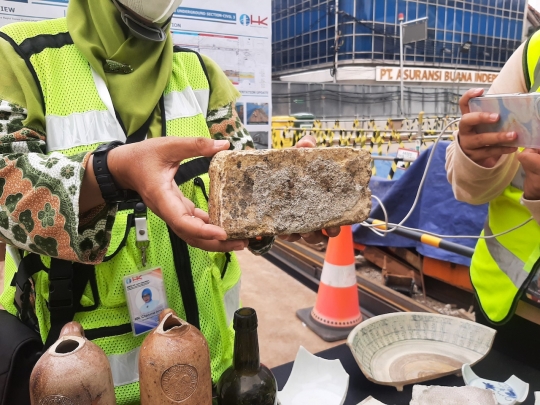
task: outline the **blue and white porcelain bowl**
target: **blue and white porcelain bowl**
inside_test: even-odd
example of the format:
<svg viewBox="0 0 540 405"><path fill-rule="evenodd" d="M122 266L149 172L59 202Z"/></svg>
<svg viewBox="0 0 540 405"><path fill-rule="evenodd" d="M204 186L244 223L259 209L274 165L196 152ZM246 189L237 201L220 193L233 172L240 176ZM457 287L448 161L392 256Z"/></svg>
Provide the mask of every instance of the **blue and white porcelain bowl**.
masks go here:
<svg viewBox="0 0 540 405"><path fill-rule="evenodd" d="M509 379L504 382L499 382L481 378L475 374L469 364L464 364L462 368L462 373L464 381L466 385L490 390L494 392L499 405L511 405L523 403L528 396L529 388L529 384L525 382L513 375Z"/></svg>

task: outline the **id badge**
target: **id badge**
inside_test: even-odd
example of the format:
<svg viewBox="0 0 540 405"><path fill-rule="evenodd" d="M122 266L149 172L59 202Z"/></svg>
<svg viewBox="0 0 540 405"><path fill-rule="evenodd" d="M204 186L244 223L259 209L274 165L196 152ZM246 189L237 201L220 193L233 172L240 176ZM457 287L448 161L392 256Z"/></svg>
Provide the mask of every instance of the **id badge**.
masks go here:
<svg viewBox="0 0 540 405"><path fill-rule="evenodd" d="M159 314L167 307L167 303L163 279L162 269L158 267L135 274L124 277L123 282L131 320L133 333L136 336L140 335L153 329L159 325Z"/></svg>

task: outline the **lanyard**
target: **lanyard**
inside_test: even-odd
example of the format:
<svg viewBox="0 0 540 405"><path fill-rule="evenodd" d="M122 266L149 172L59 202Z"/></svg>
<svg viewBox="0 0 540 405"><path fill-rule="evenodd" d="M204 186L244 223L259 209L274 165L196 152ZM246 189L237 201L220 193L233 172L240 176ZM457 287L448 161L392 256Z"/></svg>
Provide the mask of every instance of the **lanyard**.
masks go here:
<svg viewBox="0 0 540 405"><path fill-rule="evenodd" d="M91 69L94 82L99 96L106 107L112 121L116 124L114 127L116 137L127 138L126 144L138 142L145 140L154 116L154 109L148 118L140 128L132 134L128 136L120 117L115 110L110 93L103 78L93 69ZM150 242L148 232L147 206L142 202L136 203L134 209L136 236L136 247L140 250L142 267L146 267L147 257L146 252ZM159 101L162 117L162 136L166 136L166 122L164 102L163 94Z"/></svg>

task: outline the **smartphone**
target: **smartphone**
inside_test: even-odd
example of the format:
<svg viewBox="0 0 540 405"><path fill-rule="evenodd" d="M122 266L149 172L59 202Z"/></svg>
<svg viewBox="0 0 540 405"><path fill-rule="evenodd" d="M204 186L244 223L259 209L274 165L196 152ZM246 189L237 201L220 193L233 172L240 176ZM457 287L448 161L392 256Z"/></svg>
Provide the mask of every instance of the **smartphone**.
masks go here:
<svg viewBox="0 0 540 405"><path fill-rule="evenodd" d="M505 94L489 95L473 98L469 100L469 107L471 112L479 112L498 113L500 117L499 121L492 124L482 124L477 126L477 132L481 133L494 132L517 132L517 138L513 141L503 145L504 146L540 148L540 93L520 93L516 94Z"/></svg>

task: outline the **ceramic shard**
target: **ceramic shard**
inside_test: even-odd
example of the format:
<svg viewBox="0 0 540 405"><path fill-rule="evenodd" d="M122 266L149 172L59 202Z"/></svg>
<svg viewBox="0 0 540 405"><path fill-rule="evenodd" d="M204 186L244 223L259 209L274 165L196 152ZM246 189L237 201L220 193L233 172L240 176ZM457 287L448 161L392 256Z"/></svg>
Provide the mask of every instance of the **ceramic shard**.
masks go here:
<svg viewBox="0 0 540 405"><path fill-rule="evenodd" d="M519 404L525 401L529 392L529 384L523 381L514 375L513 375L504 382L500 382L481 378L476 375L469 364L464 364L462 367L462 375L465 383L465 385L484 389L488 389L494 392L499 405L514 405Z"/></svg>
<svg viewBox="0 0 540 405"><path fill-rule="evenodd" d="M457 404L484 405L497 405L497 401L493 392L489 390L469 386L461 387L427 386L416 385L413 388L412 399L409 405L453 405Z"/></svg>
<svg viewBox="0 0 540 405"><path fill-rule="evenodd" d="M209 171L211 182L209 201L210 223L224 228L230 239L241 239L282 234L305 233L333 226L348 225L361 222L367 218L371 209L371 195L368 185L371 175L371 158L369 152L349 147L316 149L298 148L275 150L226 151L218 153L213 159Z"/></svg>
<svg viewBox="0 0 540 405"><path fill-rule="evenodd" d="M356 405L387 405L375 399L371 396L370 396L358 404Z"/></svg>
<svg viewBox="0 0 540 405"><path fill-rule="evenodd" d="M380 315L364 321L349 334L347 344L362 372L371 381L379 384L395 386L400 392L405 385L413 384L460 372L463 363L475 364L488 354L494 339L495 330L468 320L439 314L406 312Z"/></svg>
<svg viewBox="0 0 540 405"><path fill-rule="evenodd" d="M277 395L281 405L341 405L344 403L349 384L349 376L342 366L340 360L329 360L321 358L308 352L304 347L300 346L299 350L295 359L291 373L287 382L283 388Z"/></svg>

